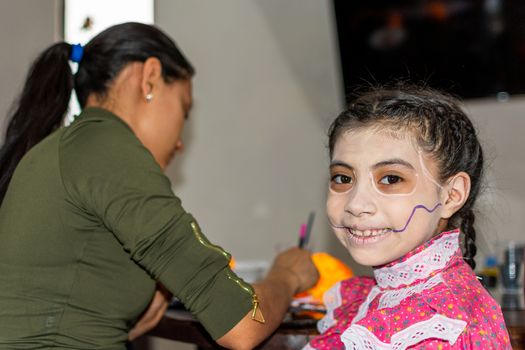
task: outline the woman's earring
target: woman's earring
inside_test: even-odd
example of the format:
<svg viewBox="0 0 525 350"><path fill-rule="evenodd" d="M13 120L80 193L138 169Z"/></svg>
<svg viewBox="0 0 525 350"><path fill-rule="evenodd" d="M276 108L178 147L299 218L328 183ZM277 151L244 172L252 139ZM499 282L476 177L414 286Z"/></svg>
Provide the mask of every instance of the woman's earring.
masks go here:
<svg viewBox="0 0 525 350"><path fill-rule="evenodd" d="M152 93L148 93L145 97L147 102L148 102L148 103L152 101L153 97L153 94Z"/></svg>

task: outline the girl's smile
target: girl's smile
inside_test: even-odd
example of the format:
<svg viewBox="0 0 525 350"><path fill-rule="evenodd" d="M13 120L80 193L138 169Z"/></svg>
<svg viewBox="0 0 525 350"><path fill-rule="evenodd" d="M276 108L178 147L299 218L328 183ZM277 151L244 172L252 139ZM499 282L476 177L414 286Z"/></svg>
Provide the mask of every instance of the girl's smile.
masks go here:
<svg viewBox="0 0 525 350"><path fill-rule="evenodd" d="M370 237L383 235L387 233L393 231L389 228L385 229L362 229L347 227L349 228L346 228L349 233L355 236L362 237Z"/></svg>
<svg viewBox="0 0 525 350"><path fill-rule="evenodd" d="M368 245L372 245L377 243L388 237L386 236L392 233L391 229L374 229L360 230L349 228L345 228L348 235L348 243L351 245L361 246Z"/></svg>

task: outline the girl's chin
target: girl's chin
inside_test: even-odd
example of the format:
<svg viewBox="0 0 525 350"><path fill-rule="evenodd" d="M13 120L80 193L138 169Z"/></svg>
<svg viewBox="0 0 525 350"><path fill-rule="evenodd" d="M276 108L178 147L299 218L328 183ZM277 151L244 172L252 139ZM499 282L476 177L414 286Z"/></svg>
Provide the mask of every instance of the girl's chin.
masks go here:
<svg viewBox="0 0 525 350"><path fill-rule="evenodd" d="M398 257L392 249L392 241L387 242L395 233L390 232L383 235L367 237L355 237L355 235L347 235L345 238L345 245L351 256L358 264L366 266L378 266L386 264L397 259Z"/></svg>
<svg viewBox="0 0 525 350"><path fill-rule="evenodd" d="M374 254L370 252L356 251L350 248L349 252L355 262L363 266L376 267L388 264L389 263L398 259L398 256L389 256L382 254L378 252Z"/></svg>

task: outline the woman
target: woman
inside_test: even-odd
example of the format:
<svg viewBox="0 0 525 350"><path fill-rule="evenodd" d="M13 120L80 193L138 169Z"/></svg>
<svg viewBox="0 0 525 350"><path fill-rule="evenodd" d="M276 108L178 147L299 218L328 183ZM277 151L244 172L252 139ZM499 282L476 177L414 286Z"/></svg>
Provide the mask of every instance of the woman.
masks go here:
<svg viewBox="0 0 525 350"><path fill-rule="evenodd" d="M191 105L191 80L194 70L173 42L156 27L135 23L126 23L109 28L91 40L85 48L60 42L45 50L34 63L10 120L0 158L0 194L2 201L0 213L0 347L17 348L123 349L127 338L132 339L154 327L163 315L170 292L176 296L191 310L220 345L232 348L251 348L268 336L279 324L293 295L312 286L318 277L307 251L292 249L278 256L265 279L252 287L240 279L228 268L229 254L206 240L194 218L185 212L162 171L176 152L183 150L180 134ZM70 127L60 128L73 86L83 111ZM79 63L78 72L73 76L69 67L69 58Z"/></svg>

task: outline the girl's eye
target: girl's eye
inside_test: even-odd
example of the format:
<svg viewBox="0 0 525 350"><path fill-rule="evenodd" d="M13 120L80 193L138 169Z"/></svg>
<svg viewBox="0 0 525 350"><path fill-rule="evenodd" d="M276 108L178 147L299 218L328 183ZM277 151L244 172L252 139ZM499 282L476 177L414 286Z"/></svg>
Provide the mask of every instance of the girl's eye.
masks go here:
<svg viewBox="0 0 525 350"><path fill-rule="evenodd" d="M337 193L345 193L352 189L356 180L355 175L352 170L347 168L347 167L335 165L335 166L330 167L330 182L329 186L331 190Z"/></svg>
<svg viewBox="0 0 525 350"><path fill-rule="evenodd" d="M398 183L402 181L402 178L398 176L394 175L387 175L383 177L382 177L379 182L384 185L392 185Z"/></svg>
<svg viewBox="0 0 525 350"><path fill-rule="evenodd" d="M332 177L332 182L336 183L337 184L349 184L352 182L352 178L346 175L340 175L340 174Z"/></svg>

